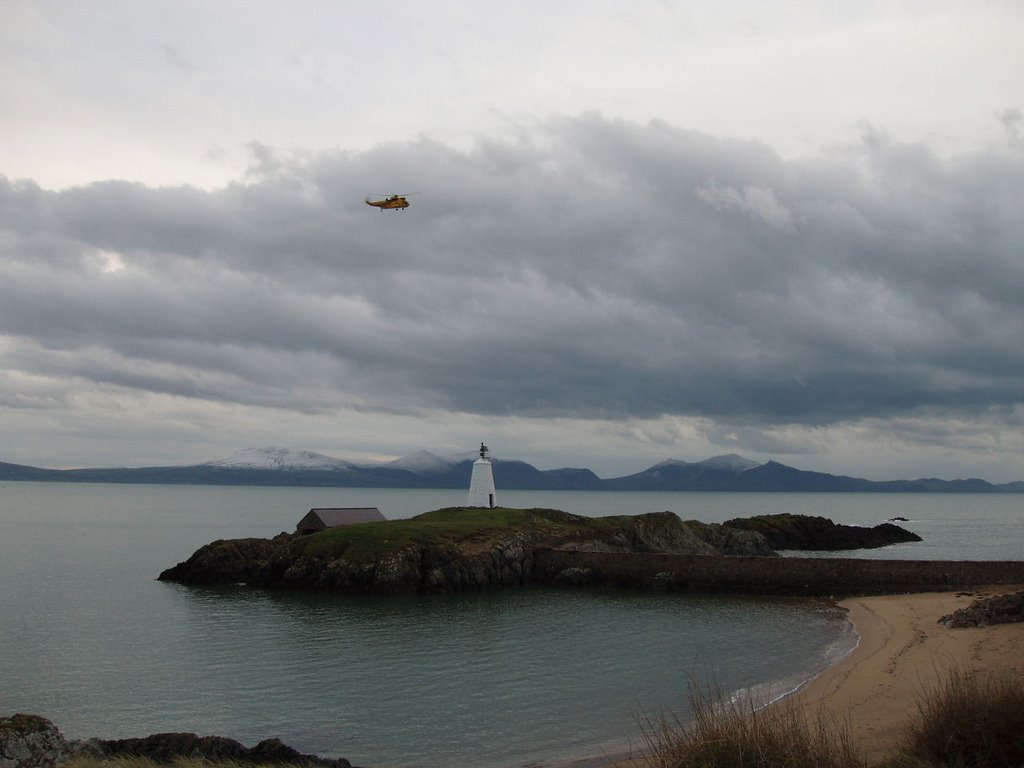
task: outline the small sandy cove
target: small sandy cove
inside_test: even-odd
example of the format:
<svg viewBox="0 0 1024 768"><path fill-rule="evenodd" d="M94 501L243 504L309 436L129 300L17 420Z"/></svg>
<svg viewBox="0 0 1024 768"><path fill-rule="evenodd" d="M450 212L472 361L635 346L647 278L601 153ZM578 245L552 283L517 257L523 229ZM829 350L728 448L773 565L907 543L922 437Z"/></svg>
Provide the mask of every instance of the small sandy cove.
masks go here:
<svg viewBox="0 0 1024 768"><path fill-rule="evenodd" d="M839 603L850 611L850 618L860 637L859 646L838 665L822 673L797 694L798 699L810 706L849 720L856 741L870 759L886 756L897 749L902 728L917 712L917 700L921 691L933 688L949 669L974 670L1005 670L1024 676L1024 623L994 625L989 627L952 629L937 623L939 618L967 605L980 597L1018 591L1019 586L955 593L932 593L854 598Z"/></svg>
<svg viewBox="0 0 1024 768"><path fill-rule="evenodd" d="M849 722L855 741L871 761L896 751L903 726L916 714L919 693L934 686L947 670L1005 670L1024 676L1024 623L995 625L987 627L951 629L937 623L938 619L982 597L1018 591L1022 586L1002 586L967 592L929 593L851 598L838 603L849 611L849 617L861 639L856 649L837 665L825 671L794 695L799 702ZM590 765L617 766L624 768L640 764L636 760L594 762L586 761Z"/></svg>

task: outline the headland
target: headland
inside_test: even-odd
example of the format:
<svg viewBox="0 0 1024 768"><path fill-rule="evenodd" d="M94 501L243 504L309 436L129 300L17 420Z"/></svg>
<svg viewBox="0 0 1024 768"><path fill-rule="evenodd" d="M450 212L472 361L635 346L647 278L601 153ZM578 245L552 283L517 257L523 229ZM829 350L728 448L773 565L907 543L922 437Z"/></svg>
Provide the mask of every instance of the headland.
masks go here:
<svg viewBox="0 0 1024 768"><path fill-rule="evenodd" d="M272 539L218 540L199 549L189 559L159 574L160 580L202 585L237 584L260 587L329 591L346 594L396 594L448 592L511 586L614 586L711 592L826 595L885 592L904 585L921 588L1024 580L1024 568L1000 563L967 566L894 564L879 566L877 561L778 557L778 549L830 550L857 547L873 547L919 539L915 534L888 523L870 528L837 525L824 518L794 515L773 515L713 524L681 520L671 512L591 518L548 509L446 508L409 519L338 526L308 535L282 533Z"/></svg>

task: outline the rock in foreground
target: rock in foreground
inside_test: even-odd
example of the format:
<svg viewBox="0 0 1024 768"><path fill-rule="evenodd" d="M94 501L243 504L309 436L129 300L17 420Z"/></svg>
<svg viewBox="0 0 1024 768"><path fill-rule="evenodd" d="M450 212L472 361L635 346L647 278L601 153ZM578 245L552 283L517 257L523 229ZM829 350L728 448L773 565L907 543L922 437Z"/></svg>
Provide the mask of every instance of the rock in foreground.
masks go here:
<svg viewBox="0 0 1024 768"><path fill-rule="evenodd" d="M73 754L73 747L63 736L54 724L45 718L36 715L19 713L11 716L0 716L0 768L50 768L67 759Z"/></svg>
<svg viewBox="0 0 1024 768"><path fill-rule="evenodd" d="M250 749L233 739L217 736L198 736L192 733L163 733L140 738L109 740L94 738L83 741L67 741L56 726L44 717L28 714L16 714L9 717L0 717L0 768L52 768L74 757L83 756L103 760L130 758L144 758L159 764L170 764L180 758L204 761L230 761L234 764L297 766L309 768L351 768L351 763L344 759L331 759L301 753L275 738L265 740Z"/></svg>
<svg viewBox="0 0 1024 768"><path fill-rule="evenodd" d="M204 761L230 761L236 764L299 766L311 768L351 768L351 763L344 758L332 759L301 753L275 738L265 739L249 749L234 739L218 736L199 736L193 733L162 733L145 737L116 740L90 739L82 744L82 751L102 759L145 758L161 764L169 764L180 758Z"/></svg>
<svg viewBox="0 0 1024 768"><path fill-rule="evenodd" d="M1024 622L1024 590L1019 592L1006 594L974 600L971 604L939 619L940 623L952 628L981 627L995 624Z"/></svg>

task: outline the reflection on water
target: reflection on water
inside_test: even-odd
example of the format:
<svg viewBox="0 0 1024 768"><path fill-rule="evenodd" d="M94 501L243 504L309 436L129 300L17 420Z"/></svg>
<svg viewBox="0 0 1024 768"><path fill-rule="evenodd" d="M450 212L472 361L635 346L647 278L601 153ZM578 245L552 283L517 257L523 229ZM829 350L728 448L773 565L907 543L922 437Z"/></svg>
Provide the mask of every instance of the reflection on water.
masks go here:
<svg viewBox="0 0 1024 768"><path fill-rule="evenodd" d="M797 601L774 603L739 598L717 599L631 593L518 590L450 596L373 599L226 589L167 587L175 592L187 631L182 635L181 655L194 660L174 674L210 709L231 709L236 730L239 711L307 750L357 759L372 765L510 765L525 758L544 760L586 752L602 744L609 750L639 737L634 720L639 710L683 709L688 679L708 675L731 689L773 680L780 686L807 673L808 662L819 668L848 639L844 623L819 604Z"/></svg>

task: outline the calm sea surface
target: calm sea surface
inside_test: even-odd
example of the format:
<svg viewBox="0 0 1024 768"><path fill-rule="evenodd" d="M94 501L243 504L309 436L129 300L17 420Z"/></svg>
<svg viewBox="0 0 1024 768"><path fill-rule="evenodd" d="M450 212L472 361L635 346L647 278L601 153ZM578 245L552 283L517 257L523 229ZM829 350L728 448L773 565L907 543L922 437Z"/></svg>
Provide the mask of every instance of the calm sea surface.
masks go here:
<svg viewBox="0 0 1024 768"><path fill-rule="evenodd" d="M554 763L574 757L607 754L643 744L640 720L667 710L686 716L688 683L710 679L725 690L781 695L849 651L856 640L840 613L816 602L608 592L525 590L417 598L351 598L244 590L191 588L154 581L158 573L214 539L272 535L290 529L313 506L377 506L391 519L465 502L465 491L7 483L0 486L0 713L33 712L52 718L69 738L137 736L175 730L230 736L248 744L274 735L302 751L344 757L369 768L409 766L499 768ZM855 556L925 559L1024 559L1024 495L730 494L506 491L499 490L500 504L518 507L551 507L590 516L670 510L685 518L712 522L763 513L788 512L825 515L839 522L870 525L898 515L926 541L860 553Z"/></svg>

